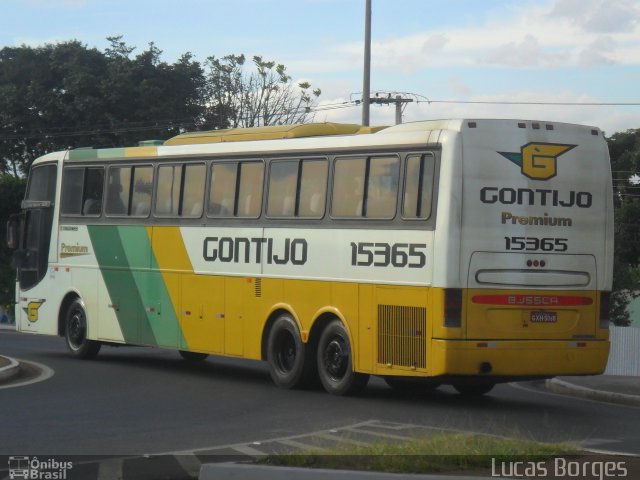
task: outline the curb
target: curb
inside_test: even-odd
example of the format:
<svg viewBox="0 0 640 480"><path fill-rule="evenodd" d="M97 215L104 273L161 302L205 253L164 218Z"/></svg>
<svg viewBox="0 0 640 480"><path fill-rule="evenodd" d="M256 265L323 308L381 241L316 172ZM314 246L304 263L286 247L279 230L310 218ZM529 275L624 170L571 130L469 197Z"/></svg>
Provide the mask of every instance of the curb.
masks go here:
<svg viewBox="0 0 640 480"><path fill-rule="evenodd" d="M630 406L640 406L640 396L597 390L572 384L556 378L545 380L545 388L555 393L570 395L591 400L601 401L620 404Z"/></svg>
<svg viewBox="0 0 640 480"><path fill-rule="evenodd" d="M0 384L5 382L9 380L18 374L20 370L20 366L19 362L12 358L3 356L1 357L9 360L9 365L0 368Z"/></svg>
<svg viewBox="0 0 640 480"><path fill-rule="evenodd" d="M363 471L303 468L230 463L217 463L213 464L202 464L198 480L281 480L285 478L292 478L304 480L421 480L479 480L486 477L427 474L404 474Z"/></svg>

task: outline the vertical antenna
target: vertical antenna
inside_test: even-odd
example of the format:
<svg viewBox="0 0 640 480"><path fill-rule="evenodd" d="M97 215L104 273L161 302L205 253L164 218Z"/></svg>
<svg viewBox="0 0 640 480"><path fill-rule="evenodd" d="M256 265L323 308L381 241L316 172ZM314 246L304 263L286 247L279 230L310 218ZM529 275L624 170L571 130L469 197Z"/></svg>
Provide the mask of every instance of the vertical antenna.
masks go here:
<svg viewBox="0 0 640 480"><path fill-rule="evenodd" d="M362 119L362 126L369 126L370 96L370 75L371 53L371 0L366 0L365 17L365 28L364 51L363 92Z"/></svg>

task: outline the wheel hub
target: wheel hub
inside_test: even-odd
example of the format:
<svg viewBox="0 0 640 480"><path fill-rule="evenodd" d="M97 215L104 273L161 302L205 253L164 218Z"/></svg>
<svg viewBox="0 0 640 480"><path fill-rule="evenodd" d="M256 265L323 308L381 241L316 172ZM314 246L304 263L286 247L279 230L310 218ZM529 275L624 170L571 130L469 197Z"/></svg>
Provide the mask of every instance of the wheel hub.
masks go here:
<svg viewBox="0 0 640 480"><path fill-rule="evenodd" d="M346 372L349 355L343 340L338 338L335 338L330 341L325 350L324 359L327 372L335 379L339 379L343 377Z"/></svg>

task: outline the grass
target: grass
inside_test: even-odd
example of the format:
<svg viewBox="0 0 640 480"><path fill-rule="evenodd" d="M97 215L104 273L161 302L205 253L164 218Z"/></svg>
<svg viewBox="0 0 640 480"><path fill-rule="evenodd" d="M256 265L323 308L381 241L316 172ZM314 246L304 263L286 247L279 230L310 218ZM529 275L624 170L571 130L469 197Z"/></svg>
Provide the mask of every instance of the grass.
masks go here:
<svg viewBox="0 0 640 480"><path fill-rule="evenodd" d="M385 442L374 443L365 447L348 445L343 442L328 450L310 450L288 455L272 455L259 460L258 463L282 466L361 470L404 473L428 473L490 469L494 458L496 462L526 461L537 462L545 462L559 456L578 455L582 453L569 445L540 443L528 440L499 438L474 434L439 434L403 443Z"/></svg>

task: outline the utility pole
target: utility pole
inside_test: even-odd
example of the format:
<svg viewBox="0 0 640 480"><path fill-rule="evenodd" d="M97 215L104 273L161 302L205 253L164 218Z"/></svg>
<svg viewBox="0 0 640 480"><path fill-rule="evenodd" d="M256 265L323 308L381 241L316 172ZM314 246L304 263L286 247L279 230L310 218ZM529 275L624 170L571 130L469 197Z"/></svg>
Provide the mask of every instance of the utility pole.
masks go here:
<svg viewBox="0 0 640 480"><path fill-rule="evenodd" d="M376 94L376 97L370 98L370 103L381 104L390 104L395 103L396 108L395 113L395 121L396 125L401 124L402 122L402 114L403 106L414 101L413 99L409 98L404 98L400 95L396 95L393 99L389 93L386 97L378 97Z"/></svg>
<svg viewBox="0 0 640 480"><path fill-rule="evenodd" d="M365 15L365 28L364 51L364 61L363 84L362 126L369 126L370 100L370 77L371 55L371 0L366 0Z"/></svg>

